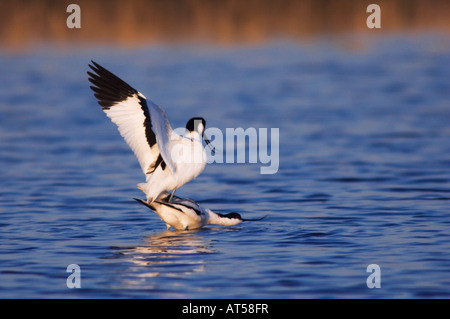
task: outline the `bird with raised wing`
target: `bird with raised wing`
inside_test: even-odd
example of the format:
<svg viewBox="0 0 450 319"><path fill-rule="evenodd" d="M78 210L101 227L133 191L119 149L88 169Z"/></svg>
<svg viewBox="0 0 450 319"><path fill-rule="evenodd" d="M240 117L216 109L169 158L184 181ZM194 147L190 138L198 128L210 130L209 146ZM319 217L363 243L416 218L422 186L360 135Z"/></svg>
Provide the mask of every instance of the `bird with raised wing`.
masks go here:
<svg viewBox="0 0 450 319"><path fill-rule="evenodd" d="M174 132L163 109L118 77L93 61L89 66L93 72L88 71L89 81L94 85L90 87L106 115L116 124L120 133L135 154L146 177L146 182L138 184L138 188L142 190L146 195L148 203L152 203L163 191L172 191L169 202L177 189L196 177L204 170L206 163L206 153L202 143L203 139L214 154L214 149L205 134L206 122L202 117L193 117L186 123L186 133L183 137Z"/></svg>

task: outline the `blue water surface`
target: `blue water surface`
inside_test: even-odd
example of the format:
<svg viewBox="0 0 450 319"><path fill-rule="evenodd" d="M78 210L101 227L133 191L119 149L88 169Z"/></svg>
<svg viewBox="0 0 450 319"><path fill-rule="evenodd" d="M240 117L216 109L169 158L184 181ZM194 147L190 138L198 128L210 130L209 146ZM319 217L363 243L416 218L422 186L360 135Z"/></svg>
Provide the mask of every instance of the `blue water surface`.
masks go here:
<svg viewBox="0 0 450 319"><path fill-rule="evenodd" d="M450 298L450 44L448 35L425 34L388 36L369 39L323 39L307 42L277 41L254 46L172 45L152 45L139 48L91 47L60 48L51 46L21 53L1 52L0 62L0 298ZM212 162L199 177L177 191L178 196L189 197L217 212L240 212L245 218L268 217L260 222L246 222L230 228L210 226L197 231L168 231L158 216L132 199L145 197L135 186L144 180L137 160L92 96L86 73L91 58L117 74L165 109L173 127L182 127L191 116L203 116L211 128L279 128L279 168L276 174L260 175L261 162L237 164ZM81 268L81 288L68 289L66 282L70 263ZM367 288L369 264L378 264L381 272L381 288Z"/></svg>

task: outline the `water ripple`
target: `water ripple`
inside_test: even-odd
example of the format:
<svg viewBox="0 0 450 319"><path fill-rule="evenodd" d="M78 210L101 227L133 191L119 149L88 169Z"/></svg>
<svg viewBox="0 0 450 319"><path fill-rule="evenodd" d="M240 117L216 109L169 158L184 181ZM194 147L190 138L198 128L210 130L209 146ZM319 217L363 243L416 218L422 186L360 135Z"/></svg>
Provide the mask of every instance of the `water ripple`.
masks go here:
<svg viewBox="0 0 450 319"><path fill-rule="evenodd" d="M311 43L307 48L291 43L275 43L253 47L205 48L184 46L135 49L104 55L100 50L87 48L67 56L54 49L14 57L3 55L0 63L9 77L0 78L0 189L0 246L0 298L391 298L448 298L450 294L449 258L450 140L448 103L450 88L449 52L431 51L427 36L412 40L401 37L379 39L375 45L357 52L344 50L332 45ZM139 89L165 108L174 127L184 126L187 115L197 108L213 127L280 128L279 171L273 175L260 175L260 164L210 164L199 177L177 191L178 196L191 197L206 207L219 212L237 211L247 218L268 217L258 222L245 222L234 227L207 227L200 231L168 232L158 216L132 200L145 195L135 187L143 178L137 160L92 97L85 72L92 56L139 85ZM82 272L82 289L66 289L67 265L79 264ZM368 289L366 266L375 263L382 268L382 289Z"/></svg>

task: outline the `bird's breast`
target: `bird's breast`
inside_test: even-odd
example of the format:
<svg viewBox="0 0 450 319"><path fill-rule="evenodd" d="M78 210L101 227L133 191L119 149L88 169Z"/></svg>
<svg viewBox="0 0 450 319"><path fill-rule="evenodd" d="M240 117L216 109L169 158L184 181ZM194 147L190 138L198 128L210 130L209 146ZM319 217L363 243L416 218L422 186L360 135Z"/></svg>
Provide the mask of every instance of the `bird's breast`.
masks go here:
<svg viewBox="0 0 450 319"><path fill-rule="evenodd" d="M206 153L204 148L201 142L195 139L194 140L188 139L183 139L172 147L170 152L173 161L178 167L183 166L189 166L194 167L204 165L206 164Z"/></svg>

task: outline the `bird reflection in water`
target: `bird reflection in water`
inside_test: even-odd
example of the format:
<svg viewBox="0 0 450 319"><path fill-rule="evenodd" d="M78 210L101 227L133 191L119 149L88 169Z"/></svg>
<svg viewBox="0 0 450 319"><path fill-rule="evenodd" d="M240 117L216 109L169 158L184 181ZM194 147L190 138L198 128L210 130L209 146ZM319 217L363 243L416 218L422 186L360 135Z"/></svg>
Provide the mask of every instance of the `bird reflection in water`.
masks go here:
<svg viewBox="0 0 450 319"><path fill-rule="evenodd" d="M212 246L212 239L206 238L200 234L218 230L214 228L209 228L190 231L165 231L160 233L147 236L144 240L144 245L133 247L119 247L121 258L133 264L124 272L126 273L122 278L122 285L129 287L133 287L142 286L148 289L153 289L156 284L150 278L158 277L171 278L185 278L191 275L202 273L206 271L206 254L212 254L216 252ZM230 228L226 231L237 231L240 229L232 229ZM220 231L225 231L221 227Z"/></svg>

